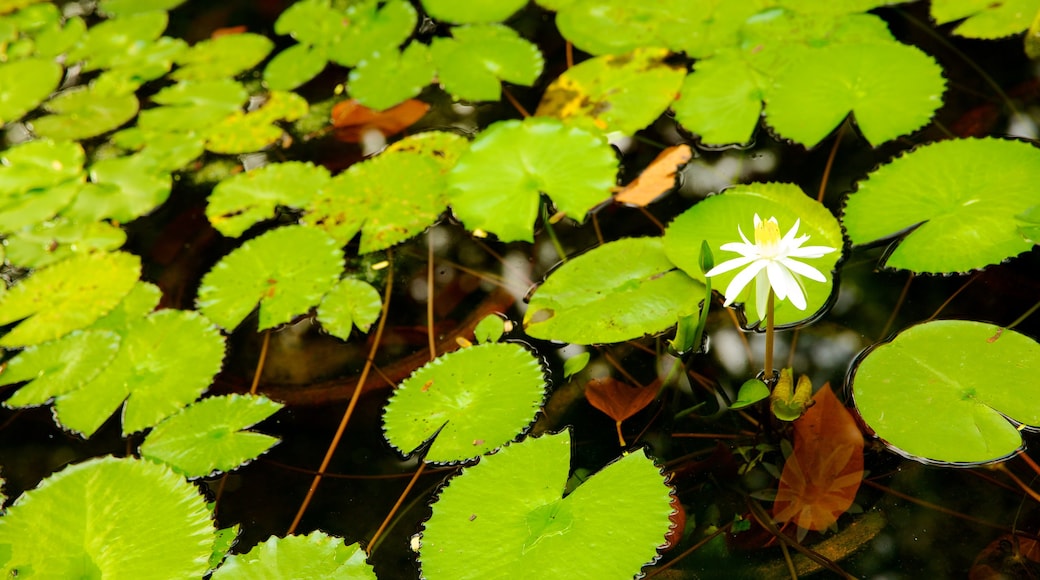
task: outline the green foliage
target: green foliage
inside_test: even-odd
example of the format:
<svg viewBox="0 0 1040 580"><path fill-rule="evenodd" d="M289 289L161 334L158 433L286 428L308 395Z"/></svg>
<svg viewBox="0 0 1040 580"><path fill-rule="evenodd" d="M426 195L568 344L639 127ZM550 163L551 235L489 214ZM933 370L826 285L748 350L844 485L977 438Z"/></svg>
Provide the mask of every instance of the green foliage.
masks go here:
<svg viewBox="0 0 1040 580"><path fill-rule="evenodd" d="M104 457L69 466L44 480L36 489L25 492L0 516L0 545L7 545L9 557L3 565L3 573L10 577L28 575L46 578L154 578L159 570L164 577L201 577L206 571L215 536L210 513L195 487L166 467L137 459Z"/></svg>
<svg viewBox="0 0 1040 580"><path fill-rule="evenodd" d="M669 260L696 280L705 280L699 262L701 241L707 241L718 263L733 256L729 253L718 249L725 243L740 241L737 223L746 236L754 232L753 215L758 214L763 220L775 216L780 224L781 234L785 233L799 220L798 235L810 235L807 245L828 246L840 250L843 246L841 227L827 209L807 196L796 185L780 183L758 183L733 187L719 195L711 196L680 215L669 225L664 237L664 248ZM826 284L813 282L804 286L808 308L803 312L784 301L778 301L775 312L777 325L794 325L810 319L825 306L834 289L832 271L842 254L838 250L818 258L800 260L820 271L827 280ZM713 286L718 289L726 288L740 270L733 270L713 277ZM753 283L748 285L742 301L746 304L755 304L755 289ZM745 308L744 313L749 323L758 321L753 308Z"/></svg>
<svg viewBox="0 0 1040 580"><path fill-rule="evenodd" d="M552 198L558 210L581 222L589 210L609 198L617 168L617 161L609 145L598 136L576 127L568 127L559 121L545 118L531 118L523 121L504 121L496 123L481 133L459 160L449 177L450 188L449 197L455 214L472 230L479 229L496 234L503 241L532 240L532 226L538 214L542 192Z"/></svg>
<svg viewBox="0 0 1040 580"><path fill-rule="evenodd" d="M40 270L5 293L0 293L0 325L21 321L15 328L0 339L0 346L9 347L28 346L59 338L74 330L85 328L112 309L132 288L140 273L140 258L129 254L116 252L79 255Z"/></svg>
<svg viewBox="0 0 1040 580"><path fill-rule="evenodd" d="M371 566L365 561L365 553L358 544L345 545L342 539L327 535L319 530L304 536L272 537L251 549L248 553L232 555L211 577L215 580L247 580L293 578L322 578L338 580L376 580Z"/></svg>
<svg viewBox="0 0 1040 580"><path fill-rule="evenodd" d="M933 0L930 5L931 16L939 25L964 19L953 29L953 33L970 38L995 39L1019 33L1027 29L1040 8L1040 3L1036 0L1012 0L1004 2L989 2L981 0Z"/></svg>
<svg viewBox="0 0 1040 580"><path fill-rule="evenodd" d="M505 321L502 315L495 313L484 317L477 325L474 330L474 335L477 342L497 342L501 337L505 330Z"/></svg>
<svg viewBox="0 0 1040 580"><path fill-rule="evenodd" d="M259 169L236 175L222 181L216 186L208 199L206 214L213 227L226 236L237 237L243 234L248 228L262 220L274 218L278 206L303 207L315 193L327 184L330 178L328 170L308 162L285 162L265 166Z"/></svg>
<svg viewBox="0 0 1040 580"><path fill-rule="evenodd" d="M423 459L435 463L450 463L468 460L498 448L516 437L531 423L542 402L546 387L541 364L527 349L516 343L485 343L440 356L417 370L396 389L384 412L383 421L386 438L394 448L403 454L410 454L433 437L433 441Z"/></svg>
<svg viewBox="0 0 1040 580"><path fill-rule="evenodd" d="M317 318L327 332L347 341L354 326L364 334L378 318L382 309L382 300L378 291L368 283L358 279L346 278L339 281L325 296L318 307Z"/></svg>
<svg viewBox="0 0 1040 580"><path fill-rule="evenodd" d="M46 103L45 108L53 114L32 120L33 131L38 135L58 140L82 140L102 134L119 127L134 117L138 110L138 102L134 94L106 94L105 89L94 83L85 88L79 87L63 92Z"/></svg>
<svg viewBox="0 0 1040 580"><path fill-rule="evenodd" d="M437 38L431 46L431 58L437 69L438 78L444 89L457 99L478 101L497 100L501 98L500 80L526 86L532 85L541 73L544 65L544 59L536 46L524 39L510 27L496 25L463 26L452 30L452 38Z"/></svg>
<svg viewBox="0 0 1040 580"><path fill-rule="evenodd" d="M4 401L5 406L12 408L43 405L56 397L77 389L89 382L113 359L118 351L120 336L114 332L102 330L74 331L57 340L28 347L9 361L0 372L0 385L9 385L26 381L30 382Z"/></svg>
<svg viewBox="0 0 1040 580"><path fill-rule="evenodd" d="M274 46L272 41L261 35L249 33L222 36L200 42L181 54L176 60L179 68L169 76L175 80L191 80L196 81L213 80L235 76L254 67L266 58Z"/></svg>
<svg viewBox="0 0 1040 580"><path fill-rule="evenodd" d="M271 328L290 321L318 304L321 299L336 283L343 268L343 252L333 240L317 229L298 226L291 226L270 231L247 242L223 258L203 277L198 293L197 308L223 329L234 330L259 303L259 330Z"/></svg>
<svg viewBox="0 0 1040 580"><path fill-rule="evenodd" d="M261 396L233 396L209 397L191 405L165 420L149 433L140 447L141 456L170 466L173 470L190 478L205 477L235 469L263 454L278 442L277 438L258 433L241 431L265 419L280 409L283 405Z"/></svg>
<svg viewBox="0 0 1040 580"><path fill-rule="evenodd" d="M429 47L420 43L412 43L402 51L390 50L370 55L361 60L349 75L349 85L350 95L364 105L377 110L383 110L417 95L434 77L435 73Z"/></svg>
<svg viewBox="0 0 1040 580"><path fill-rule="evenodd" d="M765 399L770 396L770 391L768 386L762 381L758 379L749 379L742 384L737 395L737 399L728 408L735 410L744 408Z"/></svg>
<svg viewBox="0 0 1040 580"><path fill-rule="evenodd" d="M917 325L902 332L889 342L877 346L860 359L854 368L852 391L857 409L868 426L894 449L913 458L934 462L966 464L984 463L1006 458L1022 447L1022 440L1018 424L1033 427L1040 426L1040 399L1035 392L1033 379L1040 370L1040 345L1024 335L988 323L953 320L940 320ZM921 413L921 402L927 402L927 413Z"/></svg>
<svg viewBox="0 0 1040 580"><path fill-rule="evenodd" d="M433 580L444 578L526 577L565 578L577 570L591 578L638 577L641 567L658 559L657 550L669 528L670 490L658 467L641 452L627 454L588 479L565 497L561 497L570 469L571 441L569 431L509 445L494 455L482 458L478 465L466 468L440 492L421 536L420 560L423 577Z"/></svg>
<svg viewBox="0 0 1040 580"><path fill-rule="evenodd" d="M1040 151L1028 143L989 138L945 141L920 147L879 168L858 184L857 192L849 196L841 220L854 244L867 244L903 234L896 247L885 259L884 265L918 272L959 273L992 265L1029 250L1035 243L1019 233L1017 216L1036 204L1036 185L1040 180Z"/></svg>
<svg viewBox="0 0 1040 580"><path fill-rule="evenodd" d="M526 0L479 0L461 3L450 0L423 0L422 4L428 15L435 19L458 24L471 24L476 23L499 22L507 19L526 4Z"/></svg>
<svg viewBox="0 0 1040 580"><path fill-rule="evenodd" d="M43 58L33 58L4 63L0 64L0 122L5 123L18 119L39 105L58 85L62 76L62 66Z"/></svg>
<svg viewBox="0 0 1040 580"><path fill-rule="evenodd" d="M524 318L524 330L535 338L586 344L619 342L661 332L674 325L678 317L699 312L698 303L703 295L703 285L676 268L666 255L661 238L629 238L607 243L565 263L551 274L532 296Z"/></svg>

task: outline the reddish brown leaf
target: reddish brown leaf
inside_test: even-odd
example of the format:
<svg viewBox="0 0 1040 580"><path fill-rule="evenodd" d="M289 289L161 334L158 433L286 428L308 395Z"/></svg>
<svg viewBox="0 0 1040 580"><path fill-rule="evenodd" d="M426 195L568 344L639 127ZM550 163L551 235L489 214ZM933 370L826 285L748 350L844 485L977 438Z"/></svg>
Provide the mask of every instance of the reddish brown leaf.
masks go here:
<svg viewBox="0 0 1040 580"><path fill-rule="evenodd" d="M641 388L637 388L608 377L601 379L593 379L587 383L585 393L588 400L592 405L606 414L619 423L632 416L647 406L656 397L658 389L653 385Z"/></svg>
<svg viewBox="0 0 1040 580"><path fill-rule="evenodd" d="M665 149L654 159L640 175L616 194L615 198L617 202L639 207L644 207L658 198L674 189L676 185L676 172L692 158L692 149L687 144L679 144Z"/></svg>
<svg viewBox="0 0 1040 580"><path fill-rule="evenodd" d="M673 513L669 516L670 524L669 530L665 537L666 545L661 548L662 551L667 551L676 546L682 538L685 528L687 520L687 516L684 508L676 496L671 496L670 504L673 509Z"/></svg>
<svg viewBox="0 0 1040 580"><path fill-rule="evenodd" d="M1030 578L1035 576L1028 573L1030 569L1035 570L1040 560L1040 542L1022 536L1014 537L1010 534L1004 534L993 541L979 553L969 571L969 580L994 580L1010 578Z"/></svg>
<svg viewBox="0 0 1040 580"><path fill-rule="evenodd" d="M335 136L338 140L355 143L360 142L363 134L367 131L373 129L379 130L385 137L401 132L424 116L431 106L426 103L413 98L383 111L375 111L358 103L352 99L335 104L332 110L332 123L335 130Z"/></svg>
<svg viewBox="0 0 1040 580"><path fill-rule="evenodd" d="M814 397L815 403L794 424L794 449L784 466L773 510L774 519L781 523L793 522L803 529L820 531L830 526L851 506L863 476L863 437L853 417L831 391L829 384L825 384Z"/></svg>

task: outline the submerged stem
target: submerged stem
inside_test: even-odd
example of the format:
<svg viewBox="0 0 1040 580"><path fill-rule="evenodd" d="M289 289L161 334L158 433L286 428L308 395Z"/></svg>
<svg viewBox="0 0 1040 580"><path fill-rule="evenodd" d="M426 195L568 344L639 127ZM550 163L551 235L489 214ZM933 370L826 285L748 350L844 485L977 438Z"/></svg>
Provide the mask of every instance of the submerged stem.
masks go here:
<svg viewBox="0 0 1040 580"><path fill-rule="evenodd" d="M556 251L562 262L567 262L567 257L566 252L558 238L551 222L547 204L543 201L541 205L542 220L545 228Z"/></svg>

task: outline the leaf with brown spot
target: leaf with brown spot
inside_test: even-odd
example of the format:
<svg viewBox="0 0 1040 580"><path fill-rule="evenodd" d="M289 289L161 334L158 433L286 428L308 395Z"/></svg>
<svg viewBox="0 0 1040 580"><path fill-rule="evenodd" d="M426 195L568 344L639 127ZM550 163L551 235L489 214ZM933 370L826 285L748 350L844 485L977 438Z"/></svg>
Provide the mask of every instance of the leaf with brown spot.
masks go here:
<svg viewBox="0 0 1040 580"><path fill-rule="evenodd" d="M774 519L780 523L793 522L802 529L820 531L834 524L853 502L863 477L863 436L853 417L832 392L828 382L814 396L815 403L794 424L794 448L784 467L773 509Z"/></svg>
<svg viewBox="0 0 1040 580"><path fill-rule="evenodd" d="M615 195L615 201L637 207L644 207L664 195L675 189L677 185L676 173L692 158L692 150L687 144L680 144L665 149L644 169L642 173Z"/></svg>

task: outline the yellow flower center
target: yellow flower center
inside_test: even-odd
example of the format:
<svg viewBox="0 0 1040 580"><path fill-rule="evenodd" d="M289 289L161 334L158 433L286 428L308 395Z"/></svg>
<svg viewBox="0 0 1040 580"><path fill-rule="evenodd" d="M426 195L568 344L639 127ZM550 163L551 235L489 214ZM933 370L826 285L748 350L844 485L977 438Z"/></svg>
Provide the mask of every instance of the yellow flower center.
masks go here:
<svg viewBox="0 0 1040 580"><path fill-rule="evenodd" d="M762 257L769 258L776 257L779 247L779 243L781 239L778 223L773 219L761 221L755 228L755 243L759 247Z"/></svg>

